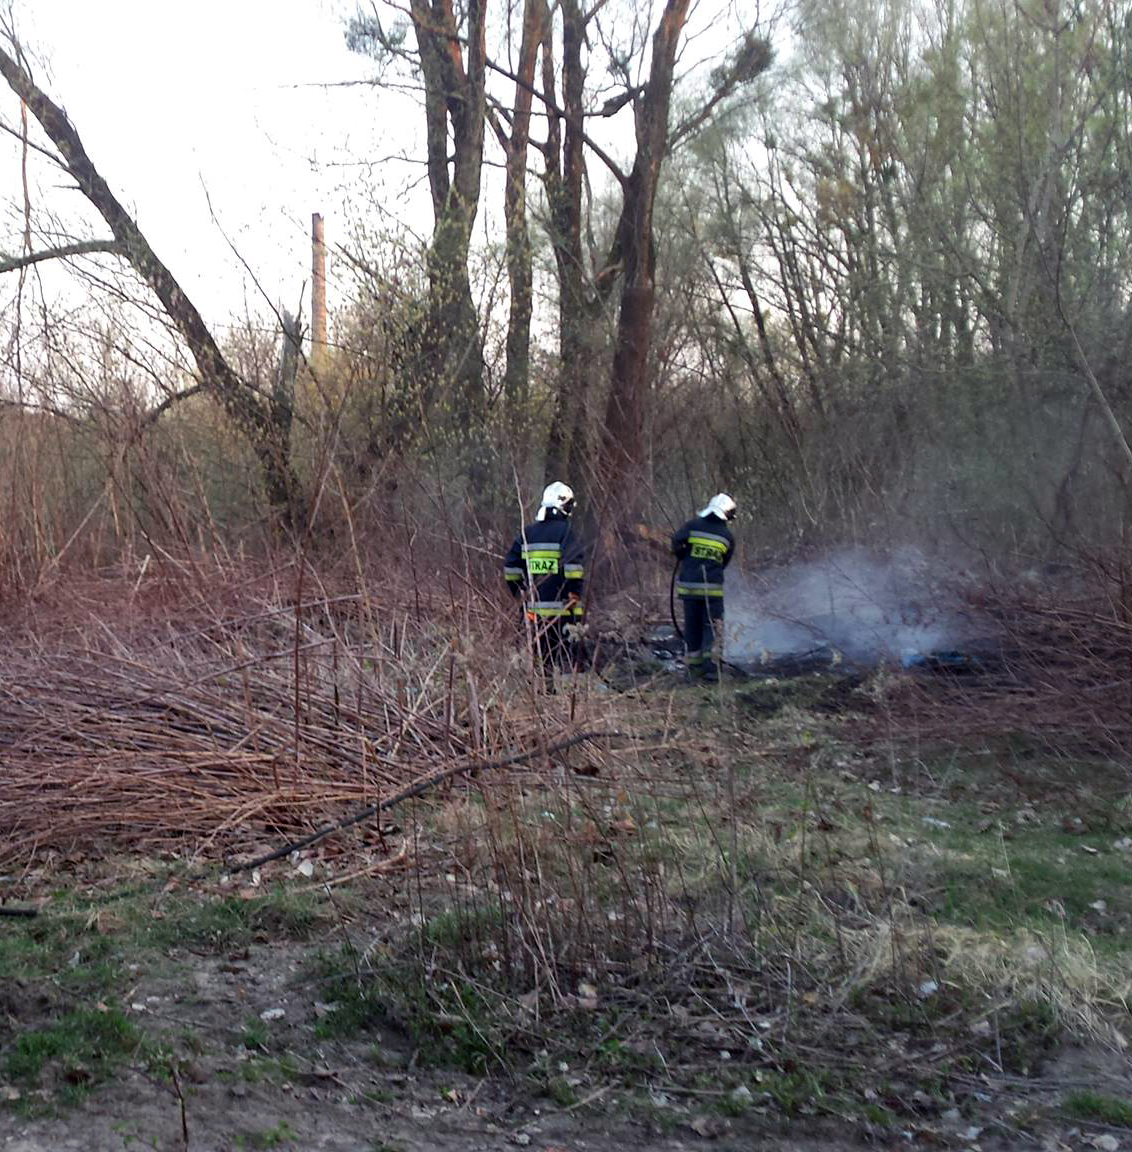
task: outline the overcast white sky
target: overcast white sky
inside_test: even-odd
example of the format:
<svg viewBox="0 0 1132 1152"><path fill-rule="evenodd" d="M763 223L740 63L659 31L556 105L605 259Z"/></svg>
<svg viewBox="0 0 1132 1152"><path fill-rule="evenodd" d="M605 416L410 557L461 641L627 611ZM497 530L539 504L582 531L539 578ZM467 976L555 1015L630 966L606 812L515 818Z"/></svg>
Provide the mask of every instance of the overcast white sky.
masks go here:
<svg viewBox="0 0 1132 1152"><path fill-rule="evenodd" d="M12 0L19 36L33 61L38 82L68 112L97 168L137 219L157 253L176 275L208 321L219 327L246 310L267 318L270 308L230 250L221 227L253 270L271 304L294 306L309 276L311 212L324 212L330 246L344 242L347 223L358 218L363 197L426 234L429 216L423 165L423 119L412 95L363 86L323 87L372 77L374 65L346 50L343 20L358 7L352 0ZM687 59L717 54L758 8L754 0L730 0L704 28L691 23ZM0 135L0 177L8 207L0 219L0 250L19 251L22 226L18 141ZM95 235L108 234L77 193L62 188L56 171L38 166L33 206L85 214ZM612 121L595 121L592 127L612 149L631 132L631 113L626 111ZM490 207L480 212L480 235L499 230L495 169L484 174ZM18 123L19 101L0 84L0 121ZM331 264L330 310L347 292L335 293L335 269ZM600 164L590 164L595 183L604 179ZM9 299L9 284L0 284L0 297ZM210 216L206 187L217 221Z"/></svg>
<svg viewBox="0 0 1132 1152"><path fill-rule="evenodd" d="M411 148L415 126L405 114L405 99L366 87L322 88L317 85L367 77L373 66L345 49L342 16L354 7L352 0L193 0L15 0L17 29L38 64L38 82L65 108L100 172L134 213L153 246L211 321L242 312L245 287L257 313L256 293L210 216L206 188L218 221L276 302L295 303L309 273L311 212L325 213L329 241L341 241L343 191L364 173L359 165L387 152ZM0 143L4 182L10 204L19 202L18 145L10 139ZM81 197L47 180L35 194L44 202L81 209ZM409 174L405 164L384 165L364 176L401 187ZM18 102L5 86L0 91L0 116L9 125L18 122ZM20 247L10 219L1 243L8 252Z"/></svg>

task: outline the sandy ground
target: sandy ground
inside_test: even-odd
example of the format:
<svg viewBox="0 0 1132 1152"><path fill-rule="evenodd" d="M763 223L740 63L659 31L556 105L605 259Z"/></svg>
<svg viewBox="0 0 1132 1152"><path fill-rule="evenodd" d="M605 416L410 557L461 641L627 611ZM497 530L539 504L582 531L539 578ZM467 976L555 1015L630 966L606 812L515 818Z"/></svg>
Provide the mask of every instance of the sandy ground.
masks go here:
<svg viewBox="0 0 1132 1152"><path fill-rule="evenodd" d="M194 1086L186 1099L190 1149L200 1152L263 1148L327 1150L333 1152L465 1152L529 1147L534 1152L607 1152L612 1149L640 1152L669 1152L709 1146L719 1150L763 1148L776 1152L818 1148L834 1150L846 1147L827 1133L792 1142L729 1119L702 1120L703 1136L689 1125L697 1119L694 1113L672 1123L675 1131L662 1134L647 1124L629 1122L614 1115L590 1116L515 1110L502 1101L481 1105L443 1104L437 1095L410 1090L393 1105L356 1104L335 1088L301 1084L288 1091L252 1089L240 1097L217 1085ZM178 1102L170 1093L132 1075L60 1119L27 1121L0 1119L0 1147L9 1152L56 1152L61 1149L185 1149Z"/></svg>
<svg viewBox="0 0 1132 1152"><path fill-rule="evenodd" d="M766 1128L779 1122L760 1117L729 1119L697 1100L664 1099L628 1115L607 1092L596 1090L580 1097L579 1106L563 1109L542 1098L532 1099L504 1078L477 1079L446 1070L412 1069L404 1038L390 1033L355 1042L316 1040L317 996L302 979L303 947L279 944L225 957L184 954L168 965L140 973L127 1001L136 1023L150 1036L174 1039L181 1051L188 1039L198 1055L179 1066L178 1086L158 1069L129 1066L115 1082L99 1084L78 1105L46 1105L53 1114L26 1118L11 1109L0 1110L0 1149L4 1152L56 1152L61 1149L184 1151L199 1152L241 1152L254 1149L321 1150L332 1152L462 1152L529 1147L534 1152L607 1152L611 1150L670 1152L705 1145L720 1149L762 1147L783 1152L804 1148L842 1149L833 1132L794 1143ZM247 1052L236 1038L245 1022L282 1011L269 1022L270 1044L267 1052Z"/></svg>

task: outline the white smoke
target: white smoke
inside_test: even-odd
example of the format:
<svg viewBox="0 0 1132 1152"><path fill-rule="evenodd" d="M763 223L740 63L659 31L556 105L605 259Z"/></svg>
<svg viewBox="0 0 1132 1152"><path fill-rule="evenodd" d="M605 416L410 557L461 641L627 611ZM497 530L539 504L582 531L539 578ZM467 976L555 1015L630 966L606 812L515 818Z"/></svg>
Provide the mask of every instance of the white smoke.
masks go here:
<svg viewBox="0 0 1132 1152"><path fill-rule="evenodd" d="M934 567L920 551L908 547L885 557L862 549L840 549L808 562L756 571L738 572L729 569L726 579L726 657L734 663L754 665L828 645L850 661L874 664L884 659L909 664L928 654L957 646L969 626L954 597L937 577Z"/></svg>

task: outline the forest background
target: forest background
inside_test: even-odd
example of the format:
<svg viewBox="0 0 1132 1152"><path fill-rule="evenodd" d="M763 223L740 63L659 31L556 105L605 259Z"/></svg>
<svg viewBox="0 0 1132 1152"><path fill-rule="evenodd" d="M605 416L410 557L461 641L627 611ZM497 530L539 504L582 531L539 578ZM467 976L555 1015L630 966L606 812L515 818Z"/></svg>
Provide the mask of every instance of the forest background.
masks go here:
<svg viewBox="0 0 1132 1152"><path fill-rule="evenodd" d="M145 205L125 208L98 156L83 149L83 108L51 120L67 95L44 87L20 37L17 8L6 17L5 77L14 91L3 116L21 185L6 214L3 463L6 500L0 569L8 586L32 586L48 568L152 551L336 535L431 523L442 536L496 551L546 479L567 478L579 492L588 531L607 540L639 521L668 528L720 486L736 494L750 557L792 556L821 544L916 545L1015 572L1083 557L1119 565L1128 516L1129 166L1129 6L1119 3L801 3L775 12L711 3L488 4L426 1L361 9L339 29L363 64L373 111L410 108L425 149L412 173L428 220L418 232L384 212L387 187L354 185L354 215L334 222L328 347L316 352L302 334L309 295L258 301L210 329L210 302L192 299L144 236Z"/></svg>

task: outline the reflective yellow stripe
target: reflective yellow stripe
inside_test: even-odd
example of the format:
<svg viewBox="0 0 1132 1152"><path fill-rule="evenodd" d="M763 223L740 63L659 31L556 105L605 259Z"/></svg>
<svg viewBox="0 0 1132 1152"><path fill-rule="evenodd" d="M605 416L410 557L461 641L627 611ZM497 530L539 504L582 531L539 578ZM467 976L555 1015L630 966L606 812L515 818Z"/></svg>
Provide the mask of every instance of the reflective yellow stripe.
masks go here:
<svg viewBox="0 0 1132 1152"><path fill-rule="evenodd" d="M679 596L691 598L714 597L723 598L724 590L722 584L686 584L677 582L676 591Z"/></svg>
<svg viewBox="0 0 1132 1152"><path fill-rule="evenodd" d="M536 601L530 606L530 610L538 616L548 618L552 617L579 616L583 613L581 603L576 603L571 606L560 600L553 601Z"/></svg>
<svg viewBox="0 0 1132 1152"><path fill-rule="evenodd" d="M557 574L560 569L560 548L556 546L548 546L546 547L529 547L523 549L523 558L529 572L539 575L548 575Z"/></svg>

